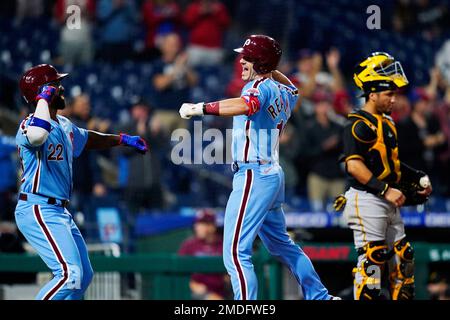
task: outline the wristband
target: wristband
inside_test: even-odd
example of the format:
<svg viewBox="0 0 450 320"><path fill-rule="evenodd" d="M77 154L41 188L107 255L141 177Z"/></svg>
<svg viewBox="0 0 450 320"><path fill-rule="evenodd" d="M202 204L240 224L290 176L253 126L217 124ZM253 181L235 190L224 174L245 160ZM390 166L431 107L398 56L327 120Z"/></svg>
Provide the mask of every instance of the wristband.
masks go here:
<svg viewBox="0 0 450 320"><path fill-rule="evenodd" d="M389 187L390 186L386 183L379 180L373 175L372 176L370 179L366 184L366 186L373 190L375 190L379 196L384 196Z"/></svg>
<svg viewBox="0 0 450 320"><path fill-rule="evenodd" d="M219 114L219 102L212 102L210 103L204 103L203 106L203 114L208 115L214 115L218 116Z"/></svg>
<svg viewBox="0 0 450 320"><path fill-rule="evenodd" d="M51 126L50 122L47 121L39 118L33 117L32 116L30 123L29 121L29 126L32 126L39 127L49 132L51 131Z"/></svg>

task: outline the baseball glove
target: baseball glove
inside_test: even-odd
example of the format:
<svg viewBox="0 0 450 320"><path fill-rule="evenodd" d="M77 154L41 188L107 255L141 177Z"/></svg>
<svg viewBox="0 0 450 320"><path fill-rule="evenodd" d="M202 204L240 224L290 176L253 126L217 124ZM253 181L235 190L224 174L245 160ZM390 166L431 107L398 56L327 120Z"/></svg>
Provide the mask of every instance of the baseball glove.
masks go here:
<svg viewBox="0 0 450 320"><path fill-rule="evenodd" d="M427 196L417 192L424 190L430 184L428 176L423 175L419 182L403 181L399 181L401 182L394 186L392 186L398 189L404 194L406 198L405 202L402 206L414 206L423 204L430 198Z"/></svg>

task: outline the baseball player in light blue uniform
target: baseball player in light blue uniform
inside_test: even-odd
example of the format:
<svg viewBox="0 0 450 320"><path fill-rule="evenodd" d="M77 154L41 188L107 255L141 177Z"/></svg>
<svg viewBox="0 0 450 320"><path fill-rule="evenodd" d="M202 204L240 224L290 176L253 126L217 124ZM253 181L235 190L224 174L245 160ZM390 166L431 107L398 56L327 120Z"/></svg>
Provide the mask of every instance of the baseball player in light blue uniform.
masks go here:
<svg viewBox="0 0 450 320"><path fill-rule="evenodd" d="M235 300L253 300L257 298L257 280L251 258L253 241L258 235L270 253L286 265L294 275L302 289L305 299L312 300L322 300L339 299L330 295L320 280L310 260L301 249L290 238L286 229L284 212L281 206L284 201L284 173L278 162L278 147L279 137L290 116L298 97L297 88L280 72L275 70L281 56L281 48L275 40L263 35L252 35L245 42L243 47L235 50L242 54L241 63L243 68L242 79L248 82L242 91L241 97L211 103L183 104L180 109L180 116L186 119L207 114L226 116L233 116L233 135L232 148L234 177L233 182L233 189L226 208L224 226L224 242L223 253L224 263L231 278Z"/></svg>
<svg viewBox="0 0 450 320"><path fill-rule="evenodd" d="M16 207L15 215L18 228L51 270L54 277L37 294L36 299L49 300L68 300L81 299L93 276L93 272L84 240L70 213L66 208L72 192L72 161L85 149L109 148L118 145L129 145L144 154L148 149L146 143L141 137L124 135L107 135L79 128L70 122L67 118L57 115L57 109L63 109L65 105L62 86L59 81L68 74L59 74L52 65L38 65L28 70L20 80L20 89L26 101L36 106L36 111L21 122L16 137L17 148L23 171L18 203Z"/></svg>

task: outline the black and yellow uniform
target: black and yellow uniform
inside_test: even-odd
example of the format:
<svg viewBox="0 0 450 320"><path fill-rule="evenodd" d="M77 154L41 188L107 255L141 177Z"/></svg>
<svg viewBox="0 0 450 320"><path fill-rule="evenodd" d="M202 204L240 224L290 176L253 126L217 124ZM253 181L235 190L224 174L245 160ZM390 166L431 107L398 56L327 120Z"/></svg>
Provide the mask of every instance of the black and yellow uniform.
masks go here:
<svg viewBox="0 0 450 320"><path fill-rule="evenodd" d="M383 298L381 291L383 269L389 264L389 284L390 298L394 300L414 298L414 251L406 238L403 221L398 207L383 197L389 188L405 181L420 181L420 172L401 163L399 156L399 149L395 124L389 116L382 114L370 113L364 110L359 110L349 114L347 123L344 129L344 157L346 168L349 160L361 160L372 175L365 185L349 174L350 187L345 194L338 197L335 203L335 208L344 208L343 217L353 234L355 248L358 254L358 262L353 271L354 277L354 299L359 300L364 299L369 300ZM408 82L400 62L386 52L374 52L357 66L354 75L354 82L366 98L368 109L376 110L373 100L367 99L373 93L394 90L406 86ZM364 168L360 165L354 168Z"/></svg>
<svg viewBox="0 0 450 320"><path fill-rule="evenodd" d="M346 162L351 159L361 159L376 178L390 186L394 187L400 183L400 180L417 181L423 174L423 172L416 170L401 162L399 158L399 150L397 136L397 131L394 122L390 116L372 114L363 110L359 110L349 114L347 123L344 129L344 161ZM378 195L384 189L378 190L374 189L367 185L363 185L352 176L349 176L349 185L356 189L366 191Z"/></svg>
<svg viewBox="0 0 450 320"><path fill-rule="evenodd" d="M398 183L401 177L400 164L398 157L398 152L397 133L394 122L389 116L383 115L375 115L363 110L359 110L348 115L348 121L344 130L344 148L345 162L351 159L361 159L378 180L382 181L388 184ZM350 175L350 186L359 190L364 190L376 194L380 192L362 184Z"/></svg>

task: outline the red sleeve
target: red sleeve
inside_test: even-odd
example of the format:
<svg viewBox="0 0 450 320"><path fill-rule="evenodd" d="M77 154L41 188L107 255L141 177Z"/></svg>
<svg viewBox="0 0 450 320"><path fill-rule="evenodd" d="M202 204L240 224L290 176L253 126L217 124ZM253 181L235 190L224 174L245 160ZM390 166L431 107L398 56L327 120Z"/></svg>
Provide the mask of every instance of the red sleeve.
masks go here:
<svg viewBox="0 0 450 320"><path fill-rule="evenodd" d="M194 3L190 5L189 5L185 14L184 22L188 27L192 27L195 24L199 17L199 10L200 8L198 3Z"/></svg>
<svg viewBox="0 0 450 320"><path fill-rule="evenodd" d="M55 5L54 8L54 13L56 20L60 23L64 23L65 21L65 0L58 0Z"/></svg>
<svg viewBox="0 0 450 320"><path fill-rule="evenodd" d="M179 250L178 249L178 254L181 255L192 255L192 251L191 240L189 239L183 242Z"/></svg>
<svg viewBox="0 0 450 320"><path fill-rule="evenodd" d="M153 17L153 5L151 1L145 1L142 5L143 20L147 27L152 27Z"/></svg>
<svg viewBox="0 0 450 320"><path fill-rule="evenodd" d="M219 8L216 14L216 16L217 20L222 27L225 28L230 24L230 18L227 9L223 4L219 3Z"/></svg>

